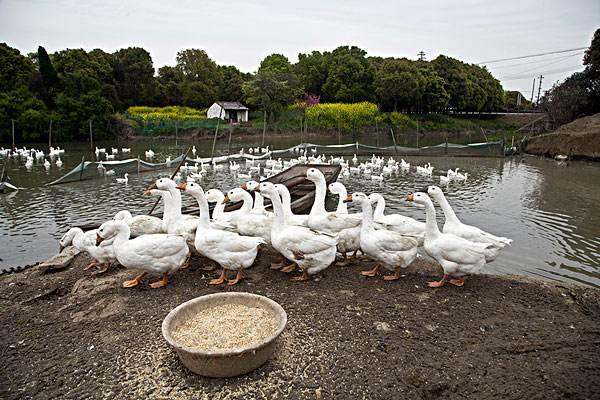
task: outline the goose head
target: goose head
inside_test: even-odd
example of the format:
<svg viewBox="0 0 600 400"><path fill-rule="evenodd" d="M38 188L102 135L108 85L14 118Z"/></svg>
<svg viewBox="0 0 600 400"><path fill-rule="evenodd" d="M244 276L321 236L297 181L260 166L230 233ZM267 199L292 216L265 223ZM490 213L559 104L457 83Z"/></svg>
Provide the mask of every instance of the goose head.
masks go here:
<svg viewBox="0 0 600 400"><path fill-rule="evenodd" d="M306 175L307 179L313 182L317 182L323 179L324 181L324 176L322 172L319 170L315 168L309 168L306 173Z"/></svg>
<svg viewBox="0 0 600 400"><path fill-rule="evenodd" d="M346 191L346 189L342 182L334 182L328 185L328 187L329 191L334 194L338 194L345 193Z"/></svg>
<svg viewBox="0 0 600 400"><path fill-rule="evenodd" d="M414 193L410 192L407 197L406 200L410 202L413 202L419 204L424 205L428 203L432 203L430 198L426 193L422 192L418 192Z"/></svg>
<svg viewBox="0 0 600 400"><path fill-rule="evenodd" d="M378 202L379 200L383 199L383 196L381 194L377 193L371 193L368 197L369 201L372 203Z"/></svg>
<svg viewBox="0 0 600 400"><path fill-rule="evenodd" d="M361 192L355 192L349 195L348 195L345 201L346 203L361 204L365 203L366 202L370 204L371 203L368 196L365 193Z"/></svg>
<svg viewBox="0 0 600 400"><path fill-rule="evenodd" d="M128 227L125 223L121 221L109 220L101 225L97 230L96 241L96 246L100 245L104 241L108 239L115 237L123 227Z"/></svg>
<svg viewBox="0 0 600 400"><path fill-rule="evenodd" d="M244 194L246 194L245 190L241 188L233 188L225 195L222 201L224 205L225 204L231 202L236 202L244 200Z"/></svg>
<svg viewBox="0 0 600 400"><path fill-rule="evenodd" d="M132 214L127 210L124 210L117 212L113 218L113 220L118 221L124 221L126 222L132 219Z"/></svg>
<svg viewBox="0 0 600 400"><path fill-rule="evenodd" d="M153 189L166 190L173 189L177 186L175 182L169 178L161 178L157 180L156 181L156 182L148 188L148 190Z"/></svg>
<svg viewBox="0 0 600 400"><path fill-rule="evenodd" d="M253 180L251 180L241 185L241 188L248 191L255 191L259 187L259 183Z"/></svg>
<svg viewBox="0 0 600 400"><path fill-rule="evenodd" d="M255 190L260 193L264 196L270 199L271 199L276 196L279 196L278 192L273 183L269 182L263 182L259 184L259 185Z"/></svg>
<svg viewBox="0 0 600 400"><path fill-rule="evenodd" d="M176 188L195 197L199 198L203 198L206 199L205 193L201 186L193 182L187 183L184 182L176 186Z"/></svg>
<svg viewBox="0 0 600 400"><path fill-rule="evenodd" d="M59 241L59 254L65 248L70 245L71 245L77 233L80 229L78 228L70 228L61 238Z"/></svg>
<svg viewBox="0 0 600 400"><path fill-rule="evenodd" d="M205 194L207 201L211 203L215 202L216 203L223 202L225 196L224 195L219 189L209 189L209 190L205 192Z"/></svg>
<svg viewBox="0 0 600 400"><path fill-rule="evenodd" d="M442 189L437 186L431 185L433 186L428 186L426 192L429 196L437 200L437 199L442 197L443 195Z"/></svg>

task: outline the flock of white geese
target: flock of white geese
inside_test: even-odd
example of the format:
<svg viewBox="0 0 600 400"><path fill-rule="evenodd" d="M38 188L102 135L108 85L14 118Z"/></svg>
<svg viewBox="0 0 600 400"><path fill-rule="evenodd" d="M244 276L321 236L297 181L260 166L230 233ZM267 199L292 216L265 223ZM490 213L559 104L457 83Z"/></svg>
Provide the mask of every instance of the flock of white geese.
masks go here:
<svg viewBox="0 0 600 400"><path fill-rule="evenodd" d="M143 194L161 197L164 205L163 218L144 215L133 216L127 211L121 211L111 220L104 223L96 230L85 232L78 228L71 228L60 240L61 249L70 244L90 254L94 260L86 269L96 265L103 271L116 260L126 268L141 271L134 278L123 283L124 287L136 286L147 273L160 274L162 279L150 284L153 289L167 285L169 274L186 267L194 251L222 266L221 276L210 281L210 285L237 284L244 276L244 271L254 265L260 245L269 245L282 256L283 261L270 267L288 273L298 269L302 272L293 280L306 280L335 263L338 253L345 260L349 257L356 257L358 250L376 262L372 268L360 274L375 277L382 268L389 271L384 280L395 280L401 278L401 271L414 261L420 247L440 264L444 272L441 280L427 283L431 287L439 287L447 282L457 286L463 286L465 276L477 273L489 262L493 261L504 247L511 244L511 239L495 236L476 227L461 223L439 187L431 185L422 191L408 194L406 199L424 207L426 223L398 214L385 214L385 199L380 194L348 193L342 182L334 182L328 187L323 173L318 168L307 168L306 177L315 184L315 200L308 215L295 215L291 208L291 197L286 185L249 181L224 193L217 189L204 190L198 182L183 180L179 184L168 178L160 178ZM182 215L182 193L194 197L198 203L199 215ZM331 213L325 209L325 199L328 191L339 196L338 208ZM432 198L441 208L445 217L443 228L439 230ZM225 213L225 206L231 202L242 202L241 208ZM348 213L347 202L360 206L362 213ZM273 212L265 210L263 196L271 201ZM216 203L211 217L208 202Z"/></svg>

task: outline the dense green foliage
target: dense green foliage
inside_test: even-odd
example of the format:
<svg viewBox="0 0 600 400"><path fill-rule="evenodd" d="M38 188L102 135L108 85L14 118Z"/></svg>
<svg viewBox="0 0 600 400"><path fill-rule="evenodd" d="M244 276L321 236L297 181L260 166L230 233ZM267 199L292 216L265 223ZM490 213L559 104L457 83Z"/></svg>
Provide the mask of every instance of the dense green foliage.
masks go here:
<svg viewBox="0 0 600 400"><path fill-rule="evenodd" d="M363 124L362 117L356 117L358 104L373 103L382 111L410 114L441 112L452 110L469 111L499 110L505 106L504 92L498 81L484 68L441 55L431 62L392 58L368 57L366 51L354 46L341 46L331 51L299 54L297 63L293 64L282 54L273 54L265 57L255 74L242 73L236 67L219 65L202 49L188 49L178 52L175 66L163 66L156 70L150 55L144 48L132 47L109 53L99 50L68 49L49 54L41 46L36 54L26 56L5 44L0 44L0 141L10 141L10 121L15 120L17 140L46 140L51 120L54 139L87 139L90 119L97 138L113 133L112 127L121 125L115 116L133 106L181 106L203 109L220 100L245 102L256 111L267 112L270 123L276 121L290 105L307 98L305 107L294 111L304 117L306 105L319 103L347 103L347 111L341 111L340 104L333 105L322 118L330 125L351 130ZM383 122L400 124L399 114L389 118L377 117ZM322 108L307 113L309 119ZM590 60L597 58L596 53L589 53ZM344 123L339 118L349 118Z"/></svg>
<svg viewBox="0 0 600 400"><path fill-rule="evenodd" d="M541 102L541 107L547 111L553 124L557 126L570 122L577 118L588 115L594 114L600 112L600 29L596 29L590 46L585 53L583 62L586 67L583 72L576 72L562 82L553 85L551 89L546 92Z"/></svg>

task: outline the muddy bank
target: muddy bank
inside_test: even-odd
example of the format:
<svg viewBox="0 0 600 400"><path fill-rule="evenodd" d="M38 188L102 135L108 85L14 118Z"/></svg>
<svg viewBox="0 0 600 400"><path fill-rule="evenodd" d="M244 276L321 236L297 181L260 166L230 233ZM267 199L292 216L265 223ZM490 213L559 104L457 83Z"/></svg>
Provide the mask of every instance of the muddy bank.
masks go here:
<svg viewBox="0 0 600 400"><path fill-rule="evenodd" d="M88 260L80 254L68 269L44 275L38 266L17 274L0 277L0 313L3 330L0 340L2 361L0 395L2 399L93 398L130 399L434 399L442 398L505 399L541 398L548 399L588 399L600 397L600 292L594 289L527 280L514 277L480 276L469 279L463 288L426 289L426 281L438 275L436 269L420 260L400 281L390 282L359 276L359 271L371 266L366 260L329 268L319 279L305 283L289 282L289 275L267 269L274 255L264 251L244 282L233 288L208 287L207 282L217 272L204 270L212 264L196 258L189 269L174 274L170 286L153 291L146 286L153 277L134 289L123 289L119 284L133 273L119 268L94 277L81 270ZM186 371L164 341L159 330L163 317L175 306L199 295L231 290L263 294L279 302L288 312L289 323L280 341L277 356L252 374L227 380L201 378Z"/></svg>
<svg viewBox="0 0 600 400"><path fill-rule="evenodd" d="M581 159L600 160L600 113L591 116L580 118L568 124L562 126L552 133L533 137L528 139L525 149L527 153L552 157L560 154L569 156L576 159Z"/></svg>

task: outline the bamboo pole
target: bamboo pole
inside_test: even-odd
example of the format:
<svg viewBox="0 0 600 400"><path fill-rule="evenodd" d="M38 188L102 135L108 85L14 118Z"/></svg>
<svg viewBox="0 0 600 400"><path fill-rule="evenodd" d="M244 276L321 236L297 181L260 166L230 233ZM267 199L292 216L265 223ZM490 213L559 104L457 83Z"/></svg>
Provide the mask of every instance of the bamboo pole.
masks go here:
<svg viewBox="0 0 600 400"><path fill-rule="evenodd" d="M171 176L171 180L175 177L186 160L188 155L192 148L191 144L187 150L179 164L174 172ZM151 215L160 201L160 198L158 198L151 209L147 215Z"/></svg>
<svg viewBox="0 0 600 400"><path fill-rule="evenodd" d="M80 177L79 179L81 182L82 178L83 172L84 171L85 161L85 156L82 156L81 165Z"/></svg>
<svg viewBox="0 0 600 400"><path fill-rule="evenodd" d="M12 147L14 150L15 146L15 134L14 123L14 119L11 119L12 129Z"/></svg>
<svg viewBox="0 0 600 400"><path fill-rule="evenodd" d="M263 128L262 141L262 145L264 148L265 140L266 128L267 118L267 114L265 109L263 112Z"/></svg>
<svg viewBox="0 0 600 400"><path fill-rule="evenodd" d="M230 122L229 126L229 130L228 147L228 155L232 154L231 153L231 149L232 131L232 125Z"/></svg>
<svg viewBox="0 0 600 400"><path fill-rule="evenodd" d="M217 125L215 131L215 135L214 135L212 147L211 152L211 162L212 162L214 155L214 154L216 143L219 127L220 122L223 109L222 106L219 115L219 117L217 121Z"/></svg>
<svg viewBox="0 0 600 400"><path fill-rule="evenodd" d="M94 150L93 141L92 121L92 119L91 118L89 121L89 127L90 143L90 147L92 151Z"/></svg>
<svg viewBox="0 0 600 400"><path fill-rule="evenodd" d="M398 154L396 145L396 141L394 132L391 126L390 129L390 130L393 141L395 153L397 157Z"/></svg>
<svg viewBox="0 0 600 400"><path fill-rule="evenodd" d="M51 143L52 141L52 122L54 121L50 120L49 127L49 147L53 146L52 145Z"/></svg>

